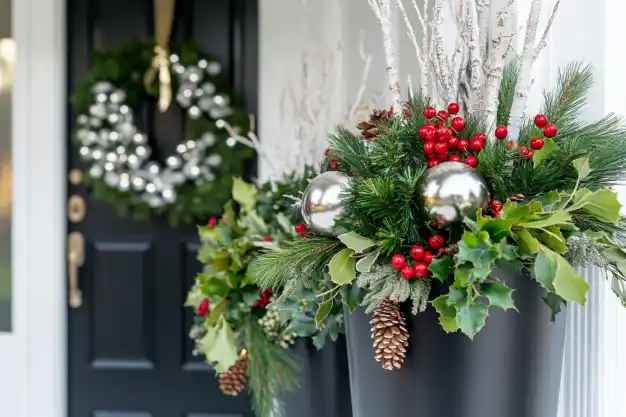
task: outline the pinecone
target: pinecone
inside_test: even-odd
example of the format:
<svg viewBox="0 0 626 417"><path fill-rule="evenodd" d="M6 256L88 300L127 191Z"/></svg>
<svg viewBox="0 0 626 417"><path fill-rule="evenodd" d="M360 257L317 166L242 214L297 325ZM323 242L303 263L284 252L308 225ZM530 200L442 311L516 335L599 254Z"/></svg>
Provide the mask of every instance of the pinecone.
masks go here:
<svg viewBox="0 0 626 417"><path fill-rule="evenodd" d="M382 364L382 368L386 370L400 369L404 361L409 335L405 325L405 319L403 314L400 310L399 304L385 299L376 309L370 322L371 326L371 335L375 352L375 357L376 361Z"/></svg>
<svg viewBox="0 0 626 417"><path fill-rule="evenodd" d="M366 140L370 140L376 136L378 132L377 130L377 126L382 123L389 121L393 118L393 113L387 110L381 109L375 109L370 116L368 121L363 121L358 124L357 127L361 132L362 137Z"/></svg>
<svg viewBox="0 0 626 417"><path fill-rule="evenodd" d="M219 383L219 387L223 394L231 396L236 396L243 392L247 381L247 377L249 362L249 358L247 352L243 351L239 359L225 372L218 374Z"/></svg>

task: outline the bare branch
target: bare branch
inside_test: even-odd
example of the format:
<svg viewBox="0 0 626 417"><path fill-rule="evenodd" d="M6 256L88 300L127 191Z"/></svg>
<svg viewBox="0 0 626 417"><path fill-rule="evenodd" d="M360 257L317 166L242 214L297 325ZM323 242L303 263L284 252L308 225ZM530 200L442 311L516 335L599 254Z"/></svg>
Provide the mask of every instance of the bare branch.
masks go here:
<svg viewBox="0 0 626 417"><path fill-rule="evenodd" d="M434 11L434 23L432 27L433 31L434 52L436 57L438 73L438 76L445 91L444 100L449 103L455 100L453 84L450 66L445 48L445 43L441 31L443 24L443 6L446 0L436 0Z"/></svg>
<svg viewBox="0 0 626 417"><path fill-rule="evenodd" d="M404 8L403 1L401 0L397 0L397 3L405 22L407 29L407 33L409 38L415 49L416 54L421 71L422 84L427 81L428 74L427 73L426 61L425 61L428 57L424 55L425 51L420 50L418 42L415 35L414 29ZM424 22L420 14L418 14L420 22ZM415 9L419 12L419 9Z"/></svg>
<svg viewBox="0 0 626 417"><path fill-rule="evenodd" d="M479 101L482 94L481 87L482 76L483 74L482 70L483 62L480 50L479 41L479 32L476 0L463 0L463 13L467 28L467 36L468 34L467 45L469 50L470 82L471 93L475 101Z"/></svg>
<svg viewBox="0 0 626 417"><path fill-rule="evenodd" d="M488 58L487 53L487 48L489 36L490 20L491 14L492 0L476 0L476 5L478 21L479 33L479 44L480 52L483 62L487 61Z"/></svg>
<svg viewBox="0 0 626 417"><path fill-rule="evenodd" d="M539 54L542 50L547 44L547 38L560 4L560 0L557 0L553 8L547 24L543 34L538 45L534 48L533 60L536 60Z"/></svg>
<svg viewBox="0 0 626 417"><path fill-rule="evenodd" d="M391 0L368 0L370 6L380 23L383 35L383 41L387 65L387 71L389 87L391 92L395 109L402 109L402 104L401 93L399 85L398 77L395 46L393 42L393 29L391 15Z"/></svg>

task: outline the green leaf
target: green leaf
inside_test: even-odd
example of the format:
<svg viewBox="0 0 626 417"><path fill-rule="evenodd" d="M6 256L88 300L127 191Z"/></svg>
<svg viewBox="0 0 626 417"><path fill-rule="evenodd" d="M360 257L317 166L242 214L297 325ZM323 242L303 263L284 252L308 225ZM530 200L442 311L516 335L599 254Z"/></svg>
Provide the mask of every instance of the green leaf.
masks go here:
<svg viewBox="0 0 626 417"><path fill-rule="evenodd" d="M453 257L449 256L439 257L434 259L429 266L429 270L433 273L433 278L437 279L445 283L453 272L455 266Z"/></svg>
<svg viewBox="0 0 626 417"><path fill-rule="evenodd" d="M220 373L224 372L234 364L239 358L234 334L230 326L223 316L222 316L216 325L208 329L207 334L201 340L199 344L201 349L204 353L206 358L206 362L214 365L216 372Z"/></svg>
<svg viewBox="0 0 626 417"><path fill-rule="evenodd" d="M593 192L584 188L577 191L573 199L573 205L567 208L568 211L583 210L588 213L601 220L617 224L621 219L620 211L621 205L617 199L617 195L614 191L606 189Z"/></svg>
<svg viewBox="0 0 626 417"><path fill-rule="evenodd" d="M380 254L380 250L378 249L370 252L366 255L357 261L356 266L356 270L361 273L365 273L370 272L372 267Z"/></svg>
<svg viewBox="0 0 626 417"><path fill-rule="evenodd" d="M534 200L522 205L520 205L509 200L505 204L502 213L500 217L511 220L515 223L517 223L523 220L529 221L537 218L536 212L537 213L543 212L543 207L540 201Z"/></svg>
<svg viewBox="0 0 626 417"><path fill-rule="evenodd" d="M541 203L543 211L552 211L562 202L563 198L561 194L557 191L551 191L541 195L536 199Z"/></svg>
<svg viewBox="0 0 626 417"><path fill-rule="evenodd" d="M328 331L329 330L323 329L325 330L320 331L313 336L312 339L313 344L317 350L321 350L324 347Z"/></svg>
<svg viewBox="0 0 626 417"><path fill-rule="evenodd" d="M564 253L566 250L566 241L562 233L561 229L556 226L550 226L536 231L537 238L543 243L551 249L559 253Z"/></svg>
<svg viewBox="0 0 626 417"><path fill-rule="evenodd" d="M345 248L333 256L328 264L330 277L333 282L340 285L348 284L354 280L356 276L356 260L352 256L355 251L349 248Z"/></svg>
<svg viewBox="0 0 626 417"><path fill-rule="evenodd" d="M608 260L612 262L617 262L626 261L626 254L622 248L618 247L611 247L607 248L602 251L604 255L607 259Z"/></svg>
<svg viewBox="0 0 626 417"><path fill-rule="evenodd" d="M317 332L317 327L314 319L305 315L297 314L289 324L285 330L285 333L294 333L300 337L309 337Z"/></svg>
<svg viewBox="0 0 626 417"><path fill-rule="evenodd" d="M500 281L494 281L492 282L488 282L481 284L480 291L482 295L488 298L491 306L499 307L505 310L512 309L517 311L512 296L514 290L510 288L504 283Z"/></svg>
<svg viewBox="0 0 626 417"><path fill-rule="evenodd" d="M514 223L514 221L510 219L500 218L484 217L479 212L477 219L477 225L480 230L488 232L491 238L494 242L498 242L503 239L509 237L513 236L511 228Z"/></svg>
<svg viewBox="0 0 626 417"><path fill-rule="evenodd" d="M534 271L535 279L549 292L554 292L554 279L556 275L557 264L555 259L547 254L549 252L543 251L538 253L534 265Z"/></svg>
<svg viewBox="0 0 626 417"><path fill-rule="evenodd" d="M572 164L578 173L579 179L583 180L590 174L592 170L589 164L589 155L586 155L573 161Z"/></svg>
<svg viewBox="0 0 626 417"><path fill-rule="evenodd" d="M568 212L561 210L557 210L559 211L554 211L550 214L541 216L539 219L530 221L523 221L519 223L519 226L530 228L544 228L549 226L572 225L571 218Z"/></svg>
<svg viewBox="0 0 626 417"><path fill-rule="evenodd" d="M354 284L347 284L342 287L341 291L342 303L347 306L348 310L352 313L361 303L366 291Z"/></svg>
<svg viewBox="0 0 626 417"><path fill-rule="evenodd" d="M241 293L242 299L242 300L247 306L251 306L260 298L259 293L259 292L256 287L251 286L244 288Z"/></svg>
<svg viewBox="0 0 626 417"><path fill-rule="evenodd" d="M248 183L244 181L240 178L235 177L233 180L232 195L234 200L241 205L244 209L248 210L252 210L255 206L257 197L258 190L256 186L252 184Z"/></svg>
<svg viewBox="0 0 626 417"><path fill-rule="evenodd" d="M332 309L333 303L333 299L328 299L318 305L318 309L315 317L315 321L317 329L320 329L322 324L330 313Z"/></svg>
<svg viewBox="0 0 626 417"><path fill-rule="evenodd" d="M196 280L193 286L190 291L189 291L184 305L190 307L196 310L201 303L207 298L202 292L201 287L199 280Z"/></svg>
<svg viewBox="0 0 626 417"><path fill-rule="evenodd" d="M585 304L587 299L586 295L590 288L588 284L571 265L567 260L555 252L550 251L551 255L556 258L556 273L553 284L555 289L554 292L568 302L575 302L581 305Z"/></svg>
<svg viewBox="0 0 626 417"><path fill-rule="evenodd" d="M542 297L544 301L548 306L551 310L551 322L555 322L557 314L561 312L566 303L562 298L555 294L550 292L543 297Z"/></svg>
<svg viewBox="0 0 626 417"><path fill-rule="evenodd" d="M488 313L488 308L486 305L478 303L471 303L460 307L458 315L459 329L471 339L484 327Z"/></svg>
<svg viewBox="0 0 626 417"><path fill-rule="evenodd" d="M533 158L532 156L533 162L533 168L537 168L545 159L549 155L553 152L558 148L554 141L550 138L544 138L544 145L542 149L534 151Z"/></svg>
<svg viewBox="0 0 626 417"><path fill-rule="evenodd" d="M529 255L535 254L538 250L538 243L536 238L526 229L520 229L515 231L516 241L522 253Z"/></svg>
<svg viewBox="0 0 626 417"><path fill-rule="evenodd" d="M213 277L202 281L202 290L204 294L208 296L225 297L229 291L229 287L225 280Z"/></svg>
<svg viewBox="0 0 626 417"><path fill-rule="evenodd" d="M219 301L211 307L205 321L205 325L207 328L213 325L218 322L223 315L228 309L230 303L229 299L225 298Z"/></svg>
<svg viewBox="0 0 626 417"><path fill-rule="evenodd" d="M377 244L372 240L362 236L354 232L350 232L339 235L338 238L348 248L352 249L355 253L360 254L366 250L375 246Z"/></svg>
<svg viewBox="0 0 626 417"><path fill-rule="evenodd" d="M458 331L459 327L457 319L457 311L453 304L452 300L450 299L449 295L441 295L435 299L431 302L435 309L439 315L439 321L443 329L447 333L452 333Z"/></svg>

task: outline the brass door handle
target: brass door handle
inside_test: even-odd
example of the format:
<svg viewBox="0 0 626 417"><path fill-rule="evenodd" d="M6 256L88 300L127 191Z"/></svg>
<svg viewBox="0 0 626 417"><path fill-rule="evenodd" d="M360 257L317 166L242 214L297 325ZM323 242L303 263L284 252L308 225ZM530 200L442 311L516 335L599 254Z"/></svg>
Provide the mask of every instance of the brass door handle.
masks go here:
<svg viewBox="0 0 626 417"><path fill-rule="evenodd" d="M68 276L69 280L68 285L69 295L68 293L69 305L73 308L78 308L82 306L83 300L82 293L79 287L78 277L79 273L79 269L84 263L84 236L79 232L71 232L68 236Z"/></svg>

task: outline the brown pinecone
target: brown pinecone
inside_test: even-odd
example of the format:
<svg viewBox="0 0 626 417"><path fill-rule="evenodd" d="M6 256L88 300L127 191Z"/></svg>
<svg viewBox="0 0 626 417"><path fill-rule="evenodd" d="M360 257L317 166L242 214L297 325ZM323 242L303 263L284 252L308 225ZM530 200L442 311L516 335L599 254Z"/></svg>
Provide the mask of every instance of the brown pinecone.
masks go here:
<svg viewBox="0 0 626 417"><path fill-rule="evenodd" d="M362 137L366 140L370 140L375 137L378 133L377 126L382 123L389 121L393 118L393 113L387 110L383 109L375 109L370 116L368 121L363 121L358 124L357 127L361 132Z"/></svg>
<svg viewBox="0 0 626 417"><path fill-rule="evenodd" d="M385 299L376 309L370 322L371 326L371 335L375 352L375 358L377 362L381 363L383 369L388 370L400 369L404 361L409 335L406 328L404 315L400 310L399 304Z"/></svg>
<svg viewBox="0 0 626 417"><path fill-rule="evenodd" d="M218 374L219 383L219 387L223 394L231 396L236 396L243 392L246 385L249 362L249 358L247 352L244 351L238 360L225 372Z"/></svg>

